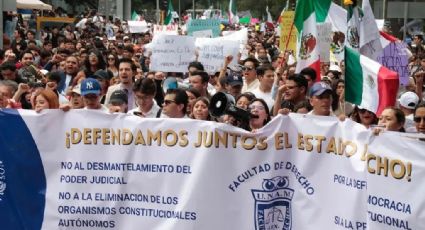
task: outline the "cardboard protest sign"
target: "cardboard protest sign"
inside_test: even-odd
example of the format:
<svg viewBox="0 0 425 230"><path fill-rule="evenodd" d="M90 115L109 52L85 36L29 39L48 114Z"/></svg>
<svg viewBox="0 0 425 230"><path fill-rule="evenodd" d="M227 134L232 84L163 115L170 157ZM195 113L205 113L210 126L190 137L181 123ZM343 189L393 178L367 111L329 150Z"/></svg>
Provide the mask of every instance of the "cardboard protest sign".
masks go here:
<svg viewBox="0 0 425 230"><path fill-rule="evenodd" d="M295 13L294 11L285 11L281 16L281 21L280 26L281 30L280 35L280 42L279 44L280 50L284 51L285 49L293 51L296 57L297 30L296 28L293 24Z"/></svg>

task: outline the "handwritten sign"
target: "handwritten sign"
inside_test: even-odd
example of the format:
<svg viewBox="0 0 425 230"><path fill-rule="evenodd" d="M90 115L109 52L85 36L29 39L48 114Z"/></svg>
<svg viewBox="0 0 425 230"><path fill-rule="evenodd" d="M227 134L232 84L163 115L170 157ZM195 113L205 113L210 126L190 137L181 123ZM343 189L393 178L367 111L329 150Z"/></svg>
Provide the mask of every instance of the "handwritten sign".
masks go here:
<svg viewBox="0 0 425 230"><path fill-rule="evenodd" d="M319 23L318 25L317 23L318 41L320 52L320 58L321 62L329 62L330 58L330 51L332 39L332 27L331 23Z"/></svg>
<svg viewBox="0 0 425 230"><path fill-rule="evenodd" d="M235 57L229 67L231 67L237 64L237 57L239 50L239 43L236 41L225 41L221 38L197 38L196 41L196 46L198 50L199 55L198 59L204 66L205 70L209 73L214 73L219 71L223 67L224 61L226 56L231 55Z"/></svg>
<svg viewBox="0 0 425 230"><path fill-rule="evenodd" d="M297 36L297 30L295 26L293 24L295 13L294 11L286 11L282 14L281 18L280 29L281 27L280 38L280 42L279 44L280 50L284 51L285 49L294 51L294 53L297 49L296 50Z"/></svg>
<svg viewBox="0 0 425 230"><path fill-rule="evenodd" d="M392 42L384 48L380 56L378 56L378 62L390 69L398 73L399 75L399 80L401 85L407 85L409 81L409 77L408 60L409 58L407 52L405 51L406 47L405 43L397 42Z"/></svg>
<svg viewBox="0 0 425 230"><path fill-rule="evenodd" d="M195 38L189 36L167 35L160 35L154 37L151 47L152 51L151 61L150 68L153 71L176 72L187 72L187 67L190 62L195 60Z"/></svg>
<svg viewBox="0 0 425 230"><path fill-rule="evenodd" d="M216 19L193 19L188 22L187 29L188 35L193 36L194 36L193 33L197 31L201 31L210 30L212 31L212 37L219 37L220 35L220 20Z"/></svg>

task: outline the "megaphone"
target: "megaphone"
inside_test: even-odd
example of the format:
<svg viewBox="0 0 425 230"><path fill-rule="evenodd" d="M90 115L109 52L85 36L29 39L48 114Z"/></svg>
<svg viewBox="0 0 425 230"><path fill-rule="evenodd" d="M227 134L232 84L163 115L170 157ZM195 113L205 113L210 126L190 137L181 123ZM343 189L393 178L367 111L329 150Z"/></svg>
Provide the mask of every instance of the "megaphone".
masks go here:
<svg viewBox="0 0 425 230"><path fill-rule="evenodd" d="M219 117L225 114L232 115L235 119L244 123L248 123L250 119L250 118L254 118L258 117L257 115L253 115L248 111L241 108L236 107L234 97L229 94L228 94L221 92L217 92L211 99L210 105L209 106L209 110L212 116Z"/></svg>
<svg viewBox="0 0 425 230"><path fill-rule="evenodd" d="M177 89L177 88L181 89L186 90L190 88L190 85L184 83L177 80L177 78L173 77L167 77L164 81L163 80L162 87L165 94L168 90L169 89Z"/></svg>

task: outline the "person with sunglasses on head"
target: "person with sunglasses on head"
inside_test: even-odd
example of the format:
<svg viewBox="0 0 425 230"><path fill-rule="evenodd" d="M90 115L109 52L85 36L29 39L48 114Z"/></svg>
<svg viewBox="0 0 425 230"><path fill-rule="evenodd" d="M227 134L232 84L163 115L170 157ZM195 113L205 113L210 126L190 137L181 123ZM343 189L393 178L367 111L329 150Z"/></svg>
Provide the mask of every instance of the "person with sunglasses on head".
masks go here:
<svg viewBox="0 0 425 230"><path fill-rule="evenodd" d="M359 106L355 106L350 116L351 119L356 122L361 124L367 128L368 129L372 128L370 127L377 124L378 122L378 118L375 113L372 112L366 109Z"/></svg>
<svg viewBox="0 0 425 230"><path fill-rule="evenodd" d="M416 126L416 131L419 133L425 134L425 101L424 103L423 101L419 103L415 109L413 118Z"/></svg>
<svg viewBox="0 0 425 230"><path fill-rule="evenodd" d="M177 88L178 89L168 89L164 98L162 106L162 112L160 117L163 118L189 118L187 115L186 110L187 112L188 97L185 91L185 90Z"/></svg>
<svg viewBox="0 0 425 230"><path fill-rule="evenodd" d="M243 61L242 74L243 72L244 81L242 89L242 93L249 92L251 92L256 89L260 86L260 82L257 78L257 74L256 70L258 66L258 61L254 58L249 57Z"/></svg>

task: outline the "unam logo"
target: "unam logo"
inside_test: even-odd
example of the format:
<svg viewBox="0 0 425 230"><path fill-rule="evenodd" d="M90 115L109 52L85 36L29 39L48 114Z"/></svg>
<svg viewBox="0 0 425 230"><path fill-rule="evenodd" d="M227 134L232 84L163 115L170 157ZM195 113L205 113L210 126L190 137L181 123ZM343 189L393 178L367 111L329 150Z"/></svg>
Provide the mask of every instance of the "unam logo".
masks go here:
<svg viewBox="0 0 425 230"><path fill-rule="evenodd" d="M255 230L290 230L292 226L291 219L291 201L295 190L288 188L289 184L288 177L277 176L270 179L264 179L262 185L263 190L251 190L255 200Z"/></svg>
<svg viewBox="0 0 425 230"><path fill-rule="evenodd" d="M6 179L5 175L5 171L3 162L1 160L0 162L0 201L2 201L2 198L4 194L4 192L6 188L6 184L5 179Z"/></svg>

